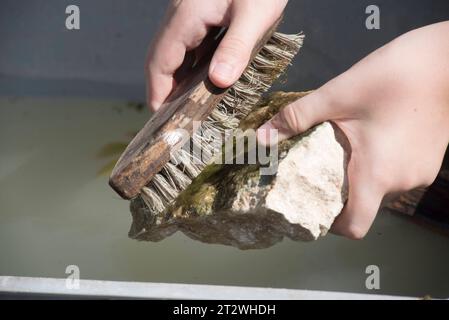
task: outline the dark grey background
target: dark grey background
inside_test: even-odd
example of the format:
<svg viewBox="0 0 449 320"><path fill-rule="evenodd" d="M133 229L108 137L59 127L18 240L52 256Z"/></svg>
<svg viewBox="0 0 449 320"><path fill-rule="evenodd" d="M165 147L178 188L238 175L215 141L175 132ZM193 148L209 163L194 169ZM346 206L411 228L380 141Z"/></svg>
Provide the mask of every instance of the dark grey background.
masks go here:
<svg viewBox="0 0 449 320"><path fill-rule="evenodd" d="M165 8L167 1L131 0L1 0L0 8L0 95L75 95L101 97L115 97L127 99L144 100L144 84L143 65L147 46L156 30ZM302 90L315 88L345 70L368 53L401 34L417 27L449 19L449 0L291 0L287 10L283 31L292 32L303 30L307 37L303 51L289 72L288 81L281 89L287 90ZM80 5L81 13L81 31L68 31L65 27L65 7L70 4ZM381 12L381 31L368 31L365 27L365 8L371 4L379 5Z"/></svg>

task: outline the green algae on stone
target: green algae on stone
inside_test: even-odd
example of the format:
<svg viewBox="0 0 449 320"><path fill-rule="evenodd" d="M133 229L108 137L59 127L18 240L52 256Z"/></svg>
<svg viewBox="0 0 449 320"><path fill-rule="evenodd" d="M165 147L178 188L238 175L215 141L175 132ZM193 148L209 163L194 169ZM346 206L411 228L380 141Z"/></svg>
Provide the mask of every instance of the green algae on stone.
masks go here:
<svg viewBox="0 0 449 320"><path fill-rule="evenodd" d="M244 165L236 164L211 164L205 168L199 176L178 197L173 205L155 219L150 211L140 199L134 199L131 205L133 220L129 236L134 239L148 241L159 241L179 230L189 237L203 242L230 245L243 249L257 249L269 247L287 237L296 240L311 240L315 239L303 225L290 224L281 213L264 209L264 200L277 180L277 175L261 176L259 164ZM284 93L280 92L273 94L266 98L240 124L240 130L256 129L271 118L284 107L309 93ZM281 161L289 154L290 149L299 143L308 144L309 138L317 129L313 128L304 134L282 142L278 147L278 154ZM319 147L314 154L320 154ZM328 123L327 128L332 128Z"/></svg>
<svg viewBox="0 0 449 320"><path fill-rule="evenodd" d="M246 118L242 120L239 127L241 130L254 129L258 128L270 119L279 112L282 108L312 92L313 91L307 92L292 92L288 93L284 92L276 92L261 100L259 104Z"/></svg>

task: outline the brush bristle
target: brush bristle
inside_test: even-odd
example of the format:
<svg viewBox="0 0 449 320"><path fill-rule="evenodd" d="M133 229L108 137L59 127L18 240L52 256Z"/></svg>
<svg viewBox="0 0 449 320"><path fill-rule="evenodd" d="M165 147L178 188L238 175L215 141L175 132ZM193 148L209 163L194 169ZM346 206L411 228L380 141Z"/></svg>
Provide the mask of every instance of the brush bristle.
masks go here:
<svg viewBox="0 0 449 320"><path fill-rule="evenodd" d="M179 194L188 187L207 165L211 164L222 148L223 140L204 136L203 131L212 132L223 138L227 130L237 129L241 120L247 116L257 104L261 97L272 85L275 80L280 77L298 52L302 45L304 37L302 34L289 35L275 32L267 43L254 58L241 77L230 89L208 118L202 122L201 126L193 135L189 142L191 153L183 149L172 153L171 159L164 167L150 182L147 186L142 189L140 195L144 202L154 214L162 213L168 206L172 204Z"/></svg>

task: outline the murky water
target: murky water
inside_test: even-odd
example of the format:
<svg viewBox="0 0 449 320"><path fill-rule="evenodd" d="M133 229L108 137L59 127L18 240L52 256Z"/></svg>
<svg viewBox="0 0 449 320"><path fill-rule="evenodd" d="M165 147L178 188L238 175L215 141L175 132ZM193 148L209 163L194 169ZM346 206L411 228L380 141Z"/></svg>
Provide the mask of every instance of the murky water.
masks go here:
<svg viewBox="0 0 449 320"><path fill-rule="evenodd" d="M354 242L331 236L315 243L295 243L288 240L268 250L243 252L227 247L201 244L178 234L160 243L140 243L126 238L131 221L127 202L120 200L107 185L107 177L97 174L112 158L99 158L98 153L103 146L109 143L129 140L131 133L137 131L144 123L148 115L145 110L140 112L119 101L98 101L75 99L16 99L2 98L0 102L0 275L63 277L67 265L75 264L80 267L82 278L94 279L277 287L370 293L365 287L365 268L369 265L379 265L381 272L381 289L378 293L419 296L449 297L449 238L440 236L400 218L387 214L381 214L368 238L361 242Z"/></svg>

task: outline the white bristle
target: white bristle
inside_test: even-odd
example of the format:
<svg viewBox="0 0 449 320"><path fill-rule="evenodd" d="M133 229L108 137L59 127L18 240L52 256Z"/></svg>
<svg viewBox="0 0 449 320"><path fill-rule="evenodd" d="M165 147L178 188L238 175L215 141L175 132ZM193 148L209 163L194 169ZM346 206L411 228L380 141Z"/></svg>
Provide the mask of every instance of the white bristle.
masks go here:
<svg viewBox="0 0 449 320"><path fill-rule="evenodd" d="M241 77L227 93L208 118L203 123L187 144L191 147L192 153L184 149L174 152L171 159L164 167L140 193L145 203L154 214L162 213L175 200L179 193L186 189L205 167L211 163L220 152L225 138L225 130L238 128L240 121L250 113L260 99L261 95L269 89L274 81L280 76L299 50L302 45L304 37L302 34L289 35L276 32L252 61ZM223 140L215 139L202 135L206 130L217 136L221 136Z"/></svg>
<svg viewBox="0 0 449 320"><path fill-rule="evenodd" d="M163 175L159 173L154 176L152 181L154 187L158 194L166 200L166 202L170 202L172 198L177 196L176 188L170 185L170 184L167 180Z"/></svg>
<svg viewBox="0 0 449 320"><path fill-rule="evenodd" d="M165 167L164 169L167 171L167 175L170 176L171 180L174 184L174 187L182 190L186 188L193 181L187 176L179 169L176 166L169 162Z"/></svg>
<svg viewBox="0 0 449 320"><path fill-rule="evenodd" d="M164 204L160 197L156 194L156 192L151 189L147 187L144 187L141 191L141 196L145 203L149 208L152 212L161 212L166 209L165 208Z"/></svg>

